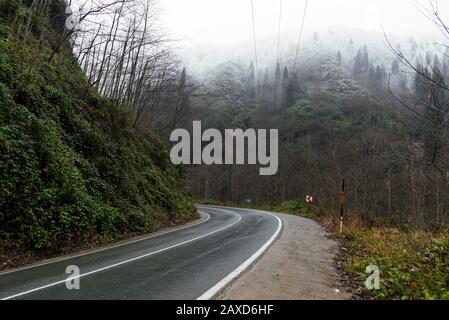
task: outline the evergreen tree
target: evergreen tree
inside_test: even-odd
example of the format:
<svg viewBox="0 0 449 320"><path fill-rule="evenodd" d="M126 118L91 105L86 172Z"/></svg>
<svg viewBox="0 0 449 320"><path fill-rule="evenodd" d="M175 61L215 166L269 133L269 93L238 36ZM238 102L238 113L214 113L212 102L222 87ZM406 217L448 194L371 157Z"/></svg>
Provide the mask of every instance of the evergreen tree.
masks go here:
<svg viewBox="0 0 449 320"><path fill-rule="evenodd" d="M363 46L365 47L359 49L356 55L353 68L353 75L357 77L369 71L370 63L369 64L368 52L366 46Z"/></svg>
<svg viewBox="0 0 449 320"><path fill-rule="evenodd" d="M375 67L371 64L369 68L368 75L368 85L371 86L375 86L376 79L376 71Z"/></svg>
<svg viewBox="0 0 449 320"><path fill-rule="evenodd" d="M410 45L410 50L412 55L415 55L418 48L418 45L416 41L412 38L411 37L408 41Z"/></svg>
<svg viewBox="0 0 449 320"><path fill-rule="evenodd" d="M391 70L392 75L399 75L400 71L399 62L396 58L392 63Z"/></svg>
<svg viewBox="0 0 449 320"><path fill-rule="evenodd" d="M428 69L423 67L421 63L418 61L416 65L416 69L419 71L415 73L414 84L414 89L416 98L418 103L421 103L427 100L430 92L428 84L428 80L425 78L430 76Z"/></svg>
<svg viewBox="0 0 449 320"><path fill-rule="evenodd" d="M289 74L288 69L289 68L285 67L283 73L281 91L281 108L286 108L287 106L287 94L289 83Z"/></svg>
<svg viewBox="0 0 449 320"><path fill-rule="evenodd" d="M406 75L402 73L400 73L399 78L399 86L400 94L406 96L408 92L408 88L407 79Z"/></svg>
<svg viewBox="0 0 449 320"><path fill-rule="evenodd" d="M293 73L289 78L288 87L287 85L286 93L285 108L289 108L295 105L296 101L301 98L301 92L299 80L297 75L294 71Z"/></svg>
<svg viewBox="0 0 449 320"><path fill-rule="evenodd" d="M187 89L186 69L185 66L182 70L179 81L177 91L177 95L176 104L173 116L172 123L172 129L174 129L182 117L188 111L190 95Z"/></svg>
<svg viewBox="0 0 449 320"><path fill-rule="evenodd" d="M280 64L278 62L276 65L275 76L277 82L280 78L281 74Z"/></svg>
<svg viewBox="0 0 449 320"><path fill-rule="evenodd" d="M337 61L338 65L342 65L342 55L340 51L338 51L337 56Z"/></svg>
<svg viewBox="0 0 449 320"><path fill-rule="evenodd" d="M352 38L351 37L349 41L346 49L348 53L352 56L353 55L354 45Z"/></svg>
<svg viewBox="0 0 449 320"><path fill-rule="evenodd" d="M442 70L447 71L449 71L449 47L447 47L444 54L443 55L443 66Z"/></svg>
<svg viewBox="0 0 449 320"><path fill-rule="evenodd" d="M254 64L251 61L251 63L248 70L247 82L246 87L247 85L247 94L250 99L255 99L256 97L257 92L256 88L257 86L256 81Z"/></svg>
<svg viewBox="0 0 449 320"><path fill-rule="evenodd" d="M261 94L263 105L266 107L272 105L272 100L274 95L272 81L270 81L270 78L268 69L266 68L264 72L263 79Z"/></svg>
<svg viewBox="0 0 449 320"><path fill-rule="evenodd" d="M360 48L357 53L354 61L353 70L353 75L356 76L360 75L362 71L362 52Z"/></svg>
<svg viewBox="0 0 449 320"><path fill-rule="evenodd" d="M433 68L434 72L441 72L443 69L443 67L438 56L435 53L433 60Z"/></svg>
<svg viewBox="0 0 449 320"><path fill-rule="evenodd" d="M383 87L385 77L385 71L382 66L377 66L376 68L374 81L376 89L382 89Z"/></svg>
<svg viewBox="0 0 449 320"><path fill-rule="evenodd" d="M448 94L448 92L438 84L444 85L445 80L445 76L442 67L443 67L438 56L435 55L432 67L432 80L435 82L431 84L432 87L433 101L438 107L440 109L444 108L446 112L448 108L448 104L445 102L448 101L446 97Z"/></svg>
<svg viewBox="0 0 449 320"><path fill-rule="evenodd" d="M280 64L278 63L276 64L275 77L275 85L274 102L274 106L275 108L279 106L281 99L282 94L281 89L282 84L281 81L281 73Z"/></svg>
<svg viewBox="0 0 449 320"><path fill-rule="evenodd" d="M432 53L428 51L427 53L426 51L426 53L425 59L428 66L429 65L432 63Z"/></svg>
<svg viewBox="0 0 449 320"><path fill-rule="evenodd" d="M381 65L381 69L382 81L385 81L386 80L388 75L386 70L385 69L383 65Z"/></svg>
<svg viewBox="0 0 449 320"><path fill-rule="evenodd" d="M366 72L368 69L370 64L368 55L368 51L366 45L364 45L362 52L362 64L361 62L362 68L362 72Z"/></svg>

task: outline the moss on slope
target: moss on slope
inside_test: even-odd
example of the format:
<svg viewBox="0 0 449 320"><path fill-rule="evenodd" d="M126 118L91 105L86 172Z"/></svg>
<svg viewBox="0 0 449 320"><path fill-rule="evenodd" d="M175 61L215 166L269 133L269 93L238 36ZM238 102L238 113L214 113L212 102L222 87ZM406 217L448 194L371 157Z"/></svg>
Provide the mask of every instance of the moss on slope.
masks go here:
<svg viewBox="0 0 449 320"><path fill-rule="evenodd" d="M12 252L33 253L53 253L77 247L123 238L131 234L152 231L165 224L184 222L197 216L185 192L184 181L178 170L170 163L166 147L150 129L132 127L125 107L101 97L89 86L85 77L68 50L61 50L51 59L56 35L51 26L51 14L48 21L32 20L31 36L26 39L11 36L16 25L30 13L24 2L13 0L0 0L0 238L0 269L2 252L4 257ZM64 10L63 1L54 0L54 6L50 12Z"/></svg>

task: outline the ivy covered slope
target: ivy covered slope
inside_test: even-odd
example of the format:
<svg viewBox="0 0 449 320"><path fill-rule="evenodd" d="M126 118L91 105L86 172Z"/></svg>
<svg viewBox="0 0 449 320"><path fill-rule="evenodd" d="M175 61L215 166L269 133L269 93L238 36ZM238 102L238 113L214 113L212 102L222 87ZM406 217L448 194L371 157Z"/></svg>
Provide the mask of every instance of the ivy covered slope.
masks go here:
<svg viewBox="0 0 449 320"><path fill-rule="evenodd" d="M51 254L122 238L138 233L149 232L168 224L184 222L196 218L196 213L186 194L182 175L170 162L167 148L152 131L144 128L133 128L128 118L127 108L103 98L90 86L71 54L69 48L55 49L55 45L60 37L54 24L64 24L64 5L62 1L53 1L47 18L32 19L29 34L16 35L13 28L27 20L29 11L22 1L10 0L0 0L0 268L5 267L11 256L37 254Z"/></svg>

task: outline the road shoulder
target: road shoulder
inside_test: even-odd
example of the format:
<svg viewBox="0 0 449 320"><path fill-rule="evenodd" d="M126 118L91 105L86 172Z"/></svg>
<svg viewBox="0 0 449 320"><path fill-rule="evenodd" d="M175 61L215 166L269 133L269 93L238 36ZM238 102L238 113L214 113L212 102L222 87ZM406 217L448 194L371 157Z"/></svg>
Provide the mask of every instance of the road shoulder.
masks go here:
<svg viewBox="0 0 449 320"><path fill-rule="evenodd" d="M136 242L142 241L146 239L155 237L187 228L201 224L209 220L209 216L199 210L199 218L195 220L179 225L175 225L164 227L156 231L135 236L120 240L113 241L109 243L82 249L76 250L67 254L57 255L53 257L40 259L36 258L29 262L20 264L11 268L0 268L0 275L36 267L86 255L130 244Z"/></svg>
<svg viewBox="0 0 449 320"><path fill-rule="evenodd" d="M336 242L329 238L327 232L317 223L312 220L296 216L276 213L278 217L282 219L284 228L280 237L267 251L261 259L257 262L246 272L218 295L217 299L247 300L298 299L321 299L330 300L351 299L351 294L341 283L332 258L337 252L338 247Z"/></svg>

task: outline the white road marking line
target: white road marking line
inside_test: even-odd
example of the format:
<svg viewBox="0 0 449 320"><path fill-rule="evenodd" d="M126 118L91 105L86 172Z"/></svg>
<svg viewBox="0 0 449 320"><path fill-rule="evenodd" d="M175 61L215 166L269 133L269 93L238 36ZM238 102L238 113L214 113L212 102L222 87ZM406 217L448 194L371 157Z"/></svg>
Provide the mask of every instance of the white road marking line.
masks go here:
<svg viewBox="0 0 449 320"><path fill-rule="evenodd" d="M152 238L164 235L181 230L199 225L206 222L210 219L210 215L208 213L198 210L198 212L205 214L207 218L196 223L193 223L189 225L165 231L160 233L147 236L143 238L138 239L119 244L109 246L105 248L95 250L83 253L72 255L62 258L57 258L54 260L23 267L16 268L8 271L0 272L0 276L29 269L46 265L84 256L99 252L108 250L142 241Z"/></svg>
<svg viewBox="0 0 449 320"><path fill-rule="evenodd" d="M130 259L114 264L79 275L75 277L71 277L70 280L76 279L96 273L119 266L128 263L162 252L178 247L183 245L206 237L216 233L224 230L232 226L241 221L242 217L238 214L234 212L229 211L239 218L232 223L224 227L200 236L180 243L149 253ZM9 300L21 296L34 292L48 288L60 284L64 283L68 280L66 279L52 283L33 289L32 289L16 294L0 299L1 300Z"/></svg>
<svg viewBox="0 0 449 320"><path fill-rule="evenodd" d="M265 213L270 215L276 218L278 222L278 226L277 229L271 238L255 253L243 263L239 266L227 276L207 291L197 298L197 300L210 300L241 274L243 272L255 262L269 247L276 239L280 232L282 228L282 222L280 218L269 212L257 210L249 210L250 211L256 211ZM249 209L245 209L235 208L241 210L247 210Z"/></svg>

